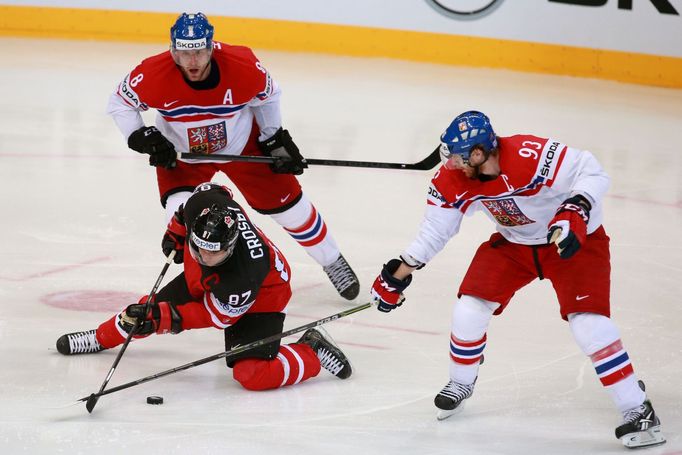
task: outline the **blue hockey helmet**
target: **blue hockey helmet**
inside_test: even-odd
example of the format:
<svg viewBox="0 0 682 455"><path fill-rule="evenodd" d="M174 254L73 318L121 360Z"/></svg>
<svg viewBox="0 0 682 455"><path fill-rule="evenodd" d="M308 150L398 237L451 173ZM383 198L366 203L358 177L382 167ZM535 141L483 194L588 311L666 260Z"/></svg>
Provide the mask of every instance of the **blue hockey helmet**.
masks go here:
<svg viewBox="0 0 682 455"><path fill-rule="evenodd" d="M488 117L484 114L478 111L468 111L459 115L454 119L441 136L441 154L443 158L448 159L454 155L459 155L465 163L468 163L471 152L474 148L482 148L486 159L493 149L497 147L497 137L491 125Z"/></svg>
<svg viewBox="0 0 682 455"><path fill-rule="evenodd" d="M212 49L214 28L208 21L207 17L203 13L199 12L195 14L182 13L178 18L170 30L171 46L173 50L183 50Z"/></svg>

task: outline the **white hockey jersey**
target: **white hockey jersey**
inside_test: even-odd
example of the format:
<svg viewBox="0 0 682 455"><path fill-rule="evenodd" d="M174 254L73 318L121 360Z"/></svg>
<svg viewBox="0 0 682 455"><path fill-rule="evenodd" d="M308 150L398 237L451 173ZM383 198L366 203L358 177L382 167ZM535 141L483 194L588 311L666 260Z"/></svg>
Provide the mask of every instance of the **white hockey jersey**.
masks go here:
<svg viewBox="0 0 682 455"><path fill-rule="evenodd" d="M466 177L463 172L440 167L432 180L427 197L427 208L417 236L404 252L402 257L411 257L422 263L426 263L433 258L458 231L464 215L471 215L477 211L483 211L495 224L498 232L511 242L528 245L547 244L548 225L560 204L572 195L579 193L585 196L592 204L587 232L592 234L602 223L602 199L609 186L609 178L591 153L571 148L558 141L529 135L518 135L499 138L499 158L501 173L497 179L484 182Z"/></svg>
<svg viewBox="0 0 682 455"><path fill-rule="evenodd" d="M280 91L277 85L249 48L214 42L212 61L219 71L220 81L216 87L208 89L194 89L184 79L168 51L144 60L124 78L110 98L107 111L114 119L126 140L132 132L144 125L140 112L153 108L157 110L156 126L175 146L176 151L186 153L238 155L242 153L251 133L255 119L260 130L260 141L271 137L281 125L281 118L279 101Z"/></svg>

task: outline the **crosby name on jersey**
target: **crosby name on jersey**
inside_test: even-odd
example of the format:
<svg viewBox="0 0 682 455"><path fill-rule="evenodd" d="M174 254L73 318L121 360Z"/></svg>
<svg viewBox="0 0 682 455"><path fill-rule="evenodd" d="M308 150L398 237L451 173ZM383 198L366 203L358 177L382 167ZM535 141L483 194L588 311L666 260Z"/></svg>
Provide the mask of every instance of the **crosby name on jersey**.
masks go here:
<svg viewBox="0 0 682 455"><path fill-rule="evenodd" d="M217 204L223 204L237 214L238 239L233 253L225 263L212 267L206 267L192 260L185 260L184 269L190 295L187 300L201 301L209 314L213 325L218 328L224 328L233 324L256 304L268 307L269 311L282 311L291 297L291 290L288 284L291 274L289 265L276 247L251 221L237 202L231 199L226 202L225 197L219 190L211 189L196 192L185 207L186 220L194 220L204 208Z"/></svg>

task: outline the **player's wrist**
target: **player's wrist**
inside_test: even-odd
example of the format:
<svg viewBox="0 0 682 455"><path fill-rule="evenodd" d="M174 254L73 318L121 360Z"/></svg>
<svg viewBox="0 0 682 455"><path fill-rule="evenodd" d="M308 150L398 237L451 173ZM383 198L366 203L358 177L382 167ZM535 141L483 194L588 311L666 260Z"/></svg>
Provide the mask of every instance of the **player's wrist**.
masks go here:
<svg viewBox="0 0 682 455"><path fill-rule="evenodd" d="M400 260L407 266L415 270L419 270L423 268L426 264L424 262L420 261L411 255L405 252L400 255Z"/></svg>

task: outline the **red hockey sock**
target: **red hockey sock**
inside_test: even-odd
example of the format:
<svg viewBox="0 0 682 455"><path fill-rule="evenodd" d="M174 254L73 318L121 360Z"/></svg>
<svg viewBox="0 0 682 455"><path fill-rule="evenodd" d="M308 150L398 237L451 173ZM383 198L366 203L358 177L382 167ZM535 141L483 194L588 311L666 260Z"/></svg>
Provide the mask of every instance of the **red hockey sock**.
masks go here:
<svg viewBox="0 0 682 455"><path fill-rule="evenodd" d="M96 331L96 337L98 342L105 348L109 349L121 344L126 340L127 335L117 324L118 315L114 315L108 320L99 326Z"/></svg>
<svg viewBox="0 0 682 455"><path fill-rule="evenodd" d="M253 359L245 359L237 361L233 369L233 377L245 388L249 390L268 390L298 383L318 375L320 371L320 363L316 354L308 345L302 344L281 345L276 359L271 360Z"/></svg>

